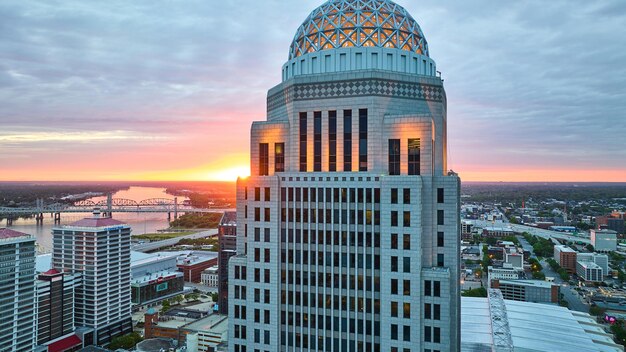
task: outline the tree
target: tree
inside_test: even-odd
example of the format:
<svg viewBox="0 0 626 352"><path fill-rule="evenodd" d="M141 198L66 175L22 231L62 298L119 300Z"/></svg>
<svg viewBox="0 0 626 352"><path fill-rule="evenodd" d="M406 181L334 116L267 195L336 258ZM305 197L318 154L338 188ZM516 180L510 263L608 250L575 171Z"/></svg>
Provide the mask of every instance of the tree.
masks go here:
<svg viewBox="0 0 626 352"><path fill-rule="evenodd" d="M487 297L487 290L483 287L479 287L479 288L467 290L467 291L462 292L462 296L467 297Z"/></svg>
<svg viewBox="0 0 626 352"><path fill-rule="evenodd" d="M535 272L533 272L532 275L533 279L541 280L545 280L545 274L539 271Z"/></svg>
<svg viewBox="0 0 626 352"><path fill-rule="evenodd" d="M193 301L197 301L199 298L199 294L195 293L191 293L185 296L185 297L188 302Z"/></svg>
<svg viewBox="0 0 626 352"><path fill-rule="evenodd" d="M219 298L219 297L218 293L212 293L211 295L212 301L217 303Z"/></svg>
<svg viewBox="0 0 626 352"><path fill-rule="evenodd" d="M111 340L111 342L108 347L111 350L124 349L128 350L134 348L136 344L142 341L144 339L136 332L134 332L129 334L121 336L115 337Z"/></svg>
<svg viewBox="0 0 626 352"><path fill-rule="evenodd" d="M185 298L181 295L178 295L174 297L173 300L174 301L178 304L180 304L184 299Z"/></svg>
<svg viewBox="0 0 626 352"><path fill-rule="evenodd" d="M588 244L587 243L586 248L589 252L594 252L595 250L593 245L592 244Z"/></svg>
<svg viewBox="0 0 626 352"><path fill-rule="evenodd" d="M169 300L168 301L167 299L162 302L161 312L164 313L168 311L171 307Z"/></svg>
<svg viewBox="0 0 626 352"><path fill-rule="evenodd" d="M589 314L591 315L598 316L602 316L605 314L606 310L606 309L599 307L596 305L592 305L589 310Z"/></svg>

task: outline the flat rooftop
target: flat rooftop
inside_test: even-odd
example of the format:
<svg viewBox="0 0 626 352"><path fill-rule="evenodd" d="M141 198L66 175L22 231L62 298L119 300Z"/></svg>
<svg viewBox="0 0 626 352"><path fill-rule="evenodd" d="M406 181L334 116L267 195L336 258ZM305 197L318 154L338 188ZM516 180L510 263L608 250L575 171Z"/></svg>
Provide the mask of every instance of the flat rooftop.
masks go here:
<svg viewBox="0 0 626 352"><path fill-rule="evenodd" d="M563 245L558 245L560 246L555 246L556 249L558 247L561 252L571 252L575 253L576 251L567 246Z"/></svg>
<svg viewBox="0 0 626 352"><path fill-rule="evenodd" d="M185 329L193 331L209 332L217 334L222 334L228 331L228 320L226 315L212 314L204 318L198 320L186 326L185 325Z"/></svg>
<svg viewBox="0 0 626 352"><path fill-rule="evenodd" d="M557 306L535 303L501 300L504 304L513 350L518 351L532 352L555 351L587 351L610 352L624 351L623 347L614 343L612 339L612 335L605 332L601 325L597 324L594 318L587 314L568 310L567 308ZM488 298L461 297L461 352L491 351L494 345L493 338L492 314Z"/></svg>
<svg viewBox="0 0 626 352"><path fill-rule="evenodd" d="M179 252L168 252L171 253L177 253L177 265L193 265L197 264L216 259L218 256L218 252L198 251L181 251Z"/></svg>
<svg viewBox="0 0 626 352"><path fill-rule="evenodd" d="M136 251L131 251L131 267L136 266L146 265L152 263L173 258L177 256L176 254L172 253L165 252L161 252L150 254L145 253Z"/></svg>
<svg viewBox="0 0 626 352"><path fill-rule="evenodd" d="M550 288L555 285L555 284L542 280L499 280L500 285L501 284L508 284L519 285L532 286L544 288Z"/></svg>
<svg viewBox="0 0 626 352"><path fill-rule="evenodd" d="M158 280L159 278L163 278L170 279L174 277L183 277L183 273L178 271L160 271L144 275L140 277L133 277L131 280L131 284L139 285L147 283L154 280Z"/></svg>

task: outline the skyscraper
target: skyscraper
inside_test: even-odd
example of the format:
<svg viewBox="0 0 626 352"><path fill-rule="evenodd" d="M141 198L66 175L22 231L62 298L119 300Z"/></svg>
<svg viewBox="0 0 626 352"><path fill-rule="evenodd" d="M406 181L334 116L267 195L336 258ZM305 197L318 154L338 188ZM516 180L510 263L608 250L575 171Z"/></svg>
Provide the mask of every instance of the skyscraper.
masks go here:
<svg viewBox="0 0 626 352"><path fill-rule="evenodd" d="M237 181L237 254L229 262L229 349L236 352L249 351L459 351L460 332L459 251L459 177L447 170L446 95L434 61L430 58L426 40L417 22L400 6L388 0L329 0L313 11L297 31L282 69L283 82L270 90L267 99L267 121L254 122L251 129L251 177Z"/></svg>
<svg viewBox="0 0 626 352"><path fill-rule="evenodd" d="M0 351L15 352L32 352L35 348L35 305L36 301L35 294L35 240L33 236L0 227Z"/></svg>
<svg viewBox="0 0 626 352"><path fill-rule="evenodd" d="M110 218L103 218L96 212L93 217L80 220L70 225L53 229L53 243L52 264L53 268L65 272L82 274L82 284L77 287L75 294L75 326L94 329L94 334L85 338L85 345L93 343L99 345L108 344L112 337L132 331L131 310L130 234L131 230L130 226Z"/></svg>
<svg viewBox="0 0 626 352"><path fill-rule="evenodd" d="M236 254L236 241L237 227L236 220L237 216L236 212L225 212L218 227L218 241L219 245L218 266L218 302L219 314L228 315L228 299L229 295L228 286L228 263L231 257Z"/></svg>

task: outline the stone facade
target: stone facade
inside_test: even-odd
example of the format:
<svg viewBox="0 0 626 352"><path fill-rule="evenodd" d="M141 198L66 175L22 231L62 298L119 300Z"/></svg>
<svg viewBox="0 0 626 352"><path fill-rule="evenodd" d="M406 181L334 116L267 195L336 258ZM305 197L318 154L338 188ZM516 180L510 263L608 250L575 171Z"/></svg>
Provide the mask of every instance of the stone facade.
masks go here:
<svg viewBox="0 0 626 352"><path fill-rule="evenodd" d="M417 351L458 351L460 338L459 244L460 240L460 179L447 171L447 103L442 80L434 75L379 69L352 69L348 66L344 72L284 75L284 82L268 91L268 120L254 122L251 129L251 177L239 180L237 186L237 253L229 261L229 350L234 352L251 351ZM392 53L399 58L407 53L395 48Z"/></svg>

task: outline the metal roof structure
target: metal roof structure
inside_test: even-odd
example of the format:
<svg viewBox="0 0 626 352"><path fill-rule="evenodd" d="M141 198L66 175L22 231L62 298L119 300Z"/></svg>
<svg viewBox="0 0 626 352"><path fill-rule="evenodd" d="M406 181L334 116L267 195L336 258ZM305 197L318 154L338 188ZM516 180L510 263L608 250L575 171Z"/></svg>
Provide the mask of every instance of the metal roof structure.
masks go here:
<svg viewBox="0 0 626 352"><path fill-rule="evenodd" d="M309 53L339 48L360 47L370 47L393 48L412 52L429 57L427 42L418 24L404 8L389 0L329 0L312 12L298 29L290 47L289 60Z"/></svg>
<svg viewBox="0 0 626 352"><path fill-rule="evenodd" d="M581 352L585 351L608 352L624 351L623 347L613 342L612 335L604 330L602 326L595 322L595 318L587 314L569 310L559 306L507 300L503 300L490 292L490 298L482 298L462 297L461 304L461 352L512 351L534 352L547 351L556 351Z"/></svg>

